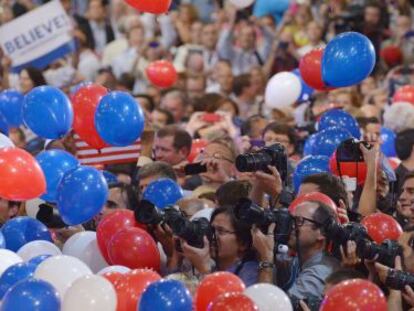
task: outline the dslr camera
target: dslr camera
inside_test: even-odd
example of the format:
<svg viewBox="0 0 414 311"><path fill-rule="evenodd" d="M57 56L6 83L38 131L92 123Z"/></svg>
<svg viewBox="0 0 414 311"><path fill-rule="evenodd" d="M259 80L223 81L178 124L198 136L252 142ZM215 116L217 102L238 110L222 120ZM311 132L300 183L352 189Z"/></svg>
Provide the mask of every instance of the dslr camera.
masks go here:
<svg viewBox="0 0 414 311"><path fill-rule="evenodd" d="M269 173L271 173L268 168L269 165L276 167L281 176L282 180L285 181L287 177L287 156L284 146L278 143L277 143L271 146L262 148L261 150L254 152L247 153L240 155L236 158L236 167L239 172L248 172L263 171Z"/></svg>
<svg viewBox="0 0 414 311"><path fill-rule="evenodd" d="M405 271L401 271L393 269L389 269L385 282L385 285L390 288L397 290L404 290L406 285L410 286L410 287L414 288L414 275L410 273Z"/></svg>
<svg viewBox="0 0 414 311"><path fill-rule="evenodd" d="M364 162L364 160L362 152L360 149L360 144L364 145L367 149L371 149L372 147L369 143L352 138L344 141L339 145L336 151L336 156L337 162Z"/></svg>
<svg viewBox="0 0 414 311"><path fill-rule="evenodd" d="M204 248L204 243L203 239L205 235L211 242L212 238L212 232L209 221L205 218L199 218L191 221L184 217L181 212L172 206L166 208L162 210L156 208L150 201L142 200L134 212L135 218L138 222L149 225L166 224L170 227L174 234L186 241L191 246L199 248Z"/></svg>

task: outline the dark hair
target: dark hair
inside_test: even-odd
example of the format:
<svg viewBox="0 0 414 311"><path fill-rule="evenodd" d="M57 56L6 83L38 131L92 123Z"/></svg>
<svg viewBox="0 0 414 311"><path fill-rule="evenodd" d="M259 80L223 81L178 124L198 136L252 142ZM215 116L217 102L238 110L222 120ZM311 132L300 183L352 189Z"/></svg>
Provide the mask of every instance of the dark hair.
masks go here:
<svg viewBox="0 0 414 311"><path fill-rule="evenodd" d="M134 98L139 98L137 97L145 98L148 102L150 107L149 108L150 112L152 112L155 108L155 103L153 97L147 94L144 94L140 93L138 94L134 94Z"/></svg>
<svg viewBox="0 0 414 311"><path fill-rule="evenodd" d="M187 148L189 153L190 152L192 144L192 139L189 133L183 129L176 125L168 125L161 129L156 133L157 137L162 138L170 136L174 137L173 147L177 150L179 150L183 148Z"/></svg>
<svg viewBox="0 0 414 311"><path fill-rule="evenodd" d="M226 103L230 103L235 111L235 115L238 116L240 112L239 113L239 108L236 102L230 98L226 97L228 98L222 98L218 103L219 108L220 108Z"/></svg>
<svg viewBox="0 0 414 311"><path fill-rule="evenodd" d="M168 125L174 124L174 118L170 111L165 109L160 108L157 108L153 110L156 111L157 111L165 115L166 115L167 118L166 123Z"/></svg>
<svg viewBox="0 0 414 311"><path fill-rule="evenodd" d="M342 200L348 208L349 204L348 196L346 191L345 186L341 179L329 173L318 173L307 176L303 179L302 184L308 183L312 183L318 186L320 192L330 197L334 201L337 206L340 206L340 201Z"/></svg>
<svg viewBox="0 0 414 311"><path fill-rule="evenodd" d="M33 83L34 87L45 85L47 84L46 79L45 79L43 74L42 71L33 67L28 67L24 69L28 74Z"/></svg>
<svg viewBox="0 0 414 311"><path fill-rule="evenodd" d="M233 91L236 96L240 96L243 92L244 89L251 86L251 79L250 74L242 74L236 77L235 77L233 85Z"/></svg>
<svg viewBox="0 0 414 311"><path fill-rule="evenodd" d="M134 76L129 73L122 73L117 82L118 85L124 87L129 91L132 91L134 87L135 81L135 80Z"/></svg>
<svg viewBox="0 0 414 311"><path fill-rule="evenodd" d="M237 181L230 181L221 185L216 191L216 196L217 202L219 206L232 205L237 204L240 199L249 197L250 192L253 186L247 181L241 181L235 180Z"/></svg>
<svg viewBox="0 0 414 311"><path fill-rule="evenodd" d="M325 284L329 283L330 284L335 285L343 281L354 279L358 279L359 278L364 279L365 275L361 272L357 270L353 269L341 269L331 273L325 280Z"/></svg>
<svg viewBox="0 0 414 311"><path fill-rule="evenodd" d="M146 178L152 176L157 176L157 175L161 177L169 178L175 181L177 180L177 177L174 170L170 164L161 161L157 161L155 162L149 163L145 165L140 168L137 175L138 179Z"/></svg>
<svg viewBox="0 0 414 311"><path fill-rule="evenodd" d="M296 141L296 135L294 129L288 125L284 123L276 122L272 122L267 125L263 131L262 137L263 136L264 136L266 132L270 131L279 134L288 136L289 142L294 145L295 145Z"/></svg>
<svg viewBox="0 0 414 311"><path fill-rule="evenodd" d="M404 184L407 180L412 179L414 178L414 171L407 173L404 177Z"/></svg>
<svg viewBox="0 0 414 311"><path fill-rule="evenodd" d="M407 129L397 134L395 142L395 147L398 158L402 160L406 160L410 157L413 150L414 142L414 129Z"/></svg>
<svg viewBox="0 0 414 311"><path fill-rule="evenodd" d="M250 136L253 128L253 124L261 119L264 119L264 117L260 115L252 115L254 116L250 116L242 125L241 130L242 135L245 135Z"/></svg>
<svg viewBox="0 0 414 311"><path fill-rule="evenodd" d="M193 105L194 111L195 112L201 111L206 112L214 112L220 107L220 103L223 98L220 94L216 93L209 93L204 95L200 98L197 98Z"/></svg>
<svg viewBox="0 0 414 311"><path fill-rule="evenodd" d="M313 219L319 223L322 224L326 224L326 223L336 219L337 218L334 211L330 207L323 203L319 201L313 200L310 200L305 202L310 202L315 204L318 206L313 215Z"/></svg>

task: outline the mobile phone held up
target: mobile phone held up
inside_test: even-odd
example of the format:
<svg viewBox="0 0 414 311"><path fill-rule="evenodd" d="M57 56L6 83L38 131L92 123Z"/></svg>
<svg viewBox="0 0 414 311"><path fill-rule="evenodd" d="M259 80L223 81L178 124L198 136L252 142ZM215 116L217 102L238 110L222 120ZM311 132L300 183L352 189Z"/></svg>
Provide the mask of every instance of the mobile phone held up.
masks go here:
<svg viewBox="0 0 414 311"><path fill-rule="evenodd" d="M218 122L222 120L222 116L218 114L212 113L206 113L202 115L202 121L209 123L214 123Z"/></svg>

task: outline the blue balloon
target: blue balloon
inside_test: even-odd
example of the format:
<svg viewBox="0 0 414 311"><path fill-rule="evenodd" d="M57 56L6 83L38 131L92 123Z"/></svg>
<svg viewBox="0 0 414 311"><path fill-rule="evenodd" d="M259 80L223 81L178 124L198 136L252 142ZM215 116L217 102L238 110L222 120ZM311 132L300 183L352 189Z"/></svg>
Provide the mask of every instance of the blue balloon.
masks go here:
<svg viewBox="0 0 414 311"><path fill-rule="evenodd" d="M166 207L174 204L183 197L183 192L180 186L176 182L171 179L167 178L160 178L150 183L144 191L143 194L143 199L147 200L154 204L157 208L162 209Z"/></svg>
<svg viewBox="0 0 414 311"><path fill-rule="evenodd" d="M307 176L319 173L325 172L329 172L329 158L325 156L318 156L312 155L304 158L300 161L295 169L293 176L293 182L296 193L298 191L303 179Z"/></svg>
<svg viewBox="0 0 414 311"><path fill-rule="evenodd" d="M254 7L253 14L254 16L259 17L270 15L274 16L277 20L279 20L281 16L288 9L290 4L290 0L256 0Z"/></svg>
<svg viewBox="0 0 414 311"><path fill-rule="evenodd" d="M61 138L67 134L71 128L74 116L72 106L67 96L62 91L57 88L49 86L39 86L31 90L25 97L23 105L23 116L24 122L34 133L43 138L52 139L57 139Z"/></svg>
<svg viewBox="0 0 414 311"><path fill-rule="evenodd" d="M6 248L6 242L3 234L0 230L0 249L2 249Z"/></svg>
<svg viewBox="0 0 414 311"><path fill-rule="evenodd" d="M19 248L28 243L35 240L44 240L52 242L51 234L46 226L41 222L36 219L29 217L25 216L21 216L9 220L2 226L1 230L4 236L6 243L6 248L16 252Z"/></svg>
<svg viewBox="0 0 414 311"><path fill-rule="evenodd" d="M308 101L313 93L314 93L314 89L308 86L301 77L300 71L298 68L292 71L300 80L302 88L301 89L301 93L299 97L299 102L301 102Z"/></svg>
<svg viewBox="0 0 414 311"><path fill-rule="evenodd" d="M119 182L118 177L114 174L108 171L103 171L102 173L108 184L108 185L115 184Z"/></svg>
<svg viewBox="0 0 414 311"><path fill-rule="evenodd" d="M45 281L31 278L19 282L6 293L2 302L1 309L3 311L59 311L61 306L59 295L56 289L52 285Z"/></svg>
<svg viewBox="0 0 414 311"><path fill-rule="evenodd" d="M176 280L160 280L148 286L142 295L136 311L152 311L156 310L169 311L192 311L192 299L189 290L185 287L183 283Z"/></svg>
<svg viewBox="0 0 414 311"><path fill-rule="evenodd" d="M317 133L313 134L312 134L306 139L303 150L303 155L306 156L311 155L315 152L313 150Z"/></svg>
<svg viewBox="0 0 414 311"><path fill-rule="evenodd" d="M373 44L367 37L360 33L354 32L345 32L337 36L328 43L324 51L322 58L322 79L325 85L332 87L345 87L357 84L367 78L374 68L376 60L375 50Z"/></svg>
<svg viewBox="0 0 414 311"><path fill-rule="evenodd" d="M18 90L9 89L0 93L0 111L5 117L9 127L18 127L23 124L22 105L23 107L24 98L23 94L17 91Z"/></svg>
<svg viewBox="0 0 414 311"><path fill-rule="evenodd" d="M322 155L330 157L334 152L341 142L347 139L352 138L352 136L349 131L343 128L339 127L331 127L321 131L316 135L314 145L313 151L313 155Z"/></svg>
<svg viewBox="0 0 414 311"><path fill-rule="evenodd" d="M323 114L320 119L318 125L318 130L320 131L332 127L340 127L345 129L349 131L354 138L360 139L361 135L359 125L355 118L347 112L343 110L339 109L331 109Z"/></svg>
<svg viewBox="0 0 414 311"><path fill-rule="evenodd" d="M6 118L5 118L1 112L0 113L0 133L1 133L7 136L9 135L9 129Z"/></svg>
<svg viewBox="0 0 414 311"><path fill-rule="evenodd" d="M13 286L20 281L33 277L35 270L37 266L31 263L20 263L13 265L6 269L1 276L0 281L0 299L2 299L7 290Z"/></svg>
<svg viewBox="0 0 414 311"><path fill-rule="evenodd" d="M61 217L64 222L69 225L78 225L90 220L101 211L107 201L108 193L108 185L102 173L93 167L81 166L66 173L60 183L57 190L57 205Z"/></svg>
<svg viewBox="0 0 414 311"><path fill-rule="evenodd" d="M53 256L51 255L41 255L34 257L27 262L36 266L36 267L41 263L47 259Z"/></svg>
<svg viewBox="0 0 414 311"><path fill-rule="evenodd" d="M142 134L144 127L145 120L143 112L140 106L132 96L125 92L114 91L104 96L101 100L97 108L95 115L95 123L97 131L101 138L108 144L116 146L127 146L133 144Z"/></svg>
<svg viewBox="0 0 414 311"><path fill-rule="evenodd" d="M388 128L382 127L380 133L382 142L381 149L382 153L387 157L397 157L395 146L395 143L396 135L392 130Z"/></svg>
<svg viewBox="0 0 414 311"><path fill-rule="evenodd" d="M55 203L57 198L57 188L65 173L76 168L80 165L78 160L68 152L61 150L50 150L39 153L36 157L37 161L41 167L46 179L47 185L47 190L45 194L40 197L46 201Z"/></svg>

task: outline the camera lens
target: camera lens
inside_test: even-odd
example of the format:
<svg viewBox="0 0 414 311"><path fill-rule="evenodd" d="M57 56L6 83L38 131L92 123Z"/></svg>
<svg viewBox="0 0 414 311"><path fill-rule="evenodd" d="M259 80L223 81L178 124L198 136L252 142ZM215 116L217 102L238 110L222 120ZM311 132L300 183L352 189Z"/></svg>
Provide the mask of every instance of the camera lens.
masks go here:
<svg viewBox="0 0 414 311"><path fill-rule="evenodd" d="M259 152L255 153L250 153L242 155L239 155L236 159L236 168L241 172L251 172L268 169L267 168L267 166L272 164L272 157L268 154L265 152Z"/></svg>

